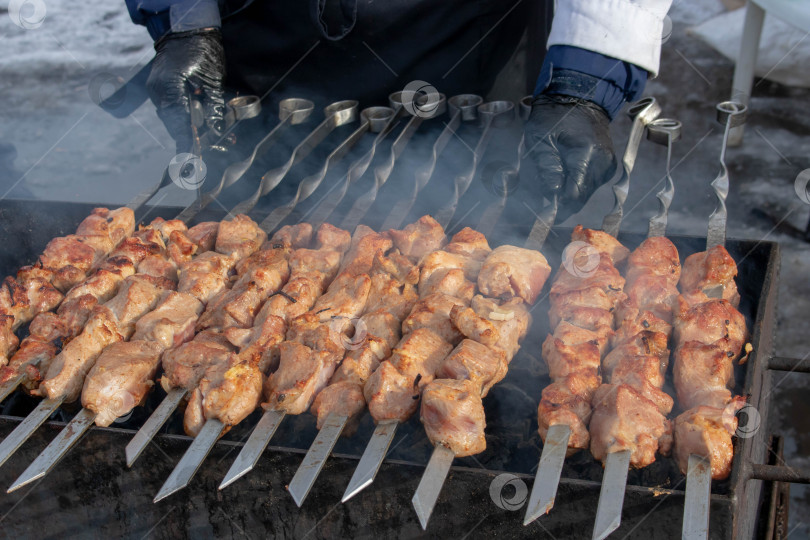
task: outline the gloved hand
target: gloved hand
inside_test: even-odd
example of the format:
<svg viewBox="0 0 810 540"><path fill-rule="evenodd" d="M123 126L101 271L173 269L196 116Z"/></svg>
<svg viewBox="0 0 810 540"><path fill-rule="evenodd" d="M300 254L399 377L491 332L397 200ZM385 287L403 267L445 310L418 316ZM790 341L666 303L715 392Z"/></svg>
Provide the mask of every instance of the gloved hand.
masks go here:
<svg viewBox="0 0 810 540"><path fill-rule="evenodd" d="M157 108L158 115L177 144L177 152L190 152L192 145L192 137L190 125L190 93L202 103L206 127L221 133L224 126L224 112L223 81L225 73L225 58L220 29L209 28L168 34L155 43L156 54L151 72L147 82L147 88L151 99Z"/></svg>
<svg viewBox="0 0 810 540"><path fill-rule="evenodd" d="M533 101L531 115L525 126L527 156L536 166L538 171L536 179L545 197L551 200L556 193L558 200L557 222L561 222L580 210L597 188L610 180L615 172L617 163L609 130L609 119L604 109L592 102L579 98L560 95L547 95L541 94Z"/></svg>

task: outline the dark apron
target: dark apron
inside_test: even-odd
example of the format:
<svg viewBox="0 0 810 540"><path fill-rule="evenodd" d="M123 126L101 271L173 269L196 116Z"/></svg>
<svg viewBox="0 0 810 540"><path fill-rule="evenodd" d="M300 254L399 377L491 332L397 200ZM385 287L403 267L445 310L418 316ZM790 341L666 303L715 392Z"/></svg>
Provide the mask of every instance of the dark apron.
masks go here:
<svg viewBox="0 0 810 540"><path fill-rule="evenodd" d="M402 89L413 80L426 81L448 97L459 93L487 94L499 72L511 57L527 25L531 20L529 58L538 58L536 49L544 50L548 22L536 0L452 0L305 0L270 1L255 0L252 4L222 21L227 63L227 86L231 90L263 96L272 90L272 100L295 95L312 99L319 105L341 99L358 99L362 106L387 104L387 94ZM518 84L528 87L528 80L520 80Z"/></svg>

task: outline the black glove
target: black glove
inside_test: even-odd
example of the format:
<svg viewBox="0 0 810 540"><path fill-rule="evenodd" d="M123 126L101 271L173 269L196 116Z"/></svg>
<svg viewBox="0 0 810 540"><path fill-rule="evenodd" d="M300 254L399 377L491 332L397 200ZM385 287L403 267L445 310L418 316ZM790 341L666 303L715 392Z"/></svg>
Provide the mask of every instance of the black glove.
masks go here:
<svg viewBox="0 0 810 540"><path fill-rule="evenodd" d="M527 156L537 167L537 180L545 197L551 200L556 193L558 200L557 222L561 222L580 210L597 188L610 180L615 172L617 164L609 131L609 119L604 109L592 102L579 98L560 95L540 95L533 101L531 114L525 128Z"/></svg>
<svg viewBox="0 0 810 540"><path fill-rule="evenodd" d="M225 58L220 29L214 28L167 34L155 43L156 54L151 72L147 82L147 88L151 99L157 108L158 115L177 144L177 153L191 151L192 141L189 98L192 93L202 104L206 128L222 133L224 123L223 81L225 73Z"/></svg>

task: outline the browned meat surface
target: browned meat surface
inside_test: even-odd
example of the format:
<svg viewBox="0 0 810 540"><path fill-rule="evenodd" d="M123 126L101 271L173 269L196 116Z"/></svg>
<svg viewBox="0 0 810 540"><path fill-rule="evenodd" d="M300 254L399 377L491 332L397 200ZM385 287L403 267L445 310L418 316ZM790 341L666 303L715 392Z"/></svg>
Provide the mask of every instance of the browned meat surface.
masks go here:
<svg viewBox="0 0 810 540"><path fill-rule="evenodd" d="M240 360L237 355L233 354L224 362L209 365L197 388L192 393L184 417L184 429L189 436L196 436L206 420L214 418L229 427L237 424L249 415L258 406L262 393L262 375L256 366Z"/></svg>
<svg viewBox="0 0 810 540"><path fill-rule="evenodd" d="M228 255L235 261L242 259L258 250L267 238L267 234L248 216L240 214L229 220L222 221L219 226L216 240L215 249L218 253Z"/></svg>
<svg viewBox="0 0 810 540"><path fill-rule="evenodd" d="M324 249L333 250L342 253L346 252L350 247L352 240L351 234L347 231L336 227L327 223L323 223L318 229L316 233L316 238L314 248L319 250Z"/></svg>
<svg viewBox="0 0 810 540"><path fill-rule="evenodd" d="M456 268L446 268L437 270L431 273L429 278L420 283L419 290L420 297L424 298L433 294L440 293L456 297L469 303L475 293L476 286L472 281L467 280L462 269Z"/></svg>
<svg viewBox="0 0 810 540"><path fill-rule="evenodd" d="M477 294L472 300L471 306L476 315L490 324L497 330L497 338L492 346L496 349L501 350L506 354L506 359L509 363L519 350L520 343L526 335L532 319L528 309L521 299L514 298L501 302ZM478 340L475 328L469 335L462 326L458 326L462 333L469 338Z"/></svg>
<svg viewBox="0 0 810 540"><path fill-rule="evenodd" d="M402 323L402 333L406 334L422 328L430 329L447 342L453 344L459 343L464 337L451 320L450 315L452 310L455 306L468 307L464 301L455 297L440 293L436 293L418 301L410 314Z"/></svg>
<svg viewBox="0 0 810 540"><path fill-rule="evenodd" d="M689 455L694 454L708 458L710 463L712 479L721 480L729 477L734 454L732 435L736 432L737 426L736 411L745 404L744 398L737 398L724 409L706 406L701 406L690 409L677 417L674 422L675 446L674 454L681 471L687 471Z"/></svg>
<svg viewBox="0 0 810 540"><path fill-rule="evenodd" d="M5 366L8 362L11 353L16 350L19 344L19 339L15 334L13 328L14 320L13 316L0 313L0 366Z"/></svg>
<svg viewBox="0 0 810 540"><path fill-rule="evenodd" d="M316 299L323 293L323 287L319 283L324 281L322 274L316 272L311 274L305 274L293 275L284 286L279 294L272 296L265 302L257 316L257 320L261 320L270 315L277 316L287 323L309 311L314 306Z"/></svg>
<svg viewBox="0 0 810 540"><path fill-rule="evenodd" d="M149 225L149 228L153 229L159 232L164 241L168 241L174 231L185 233L188 229L183 221L175 219L168 220L158 217L153 220Z"/></svg>
<svg viewBox="0 0 810 540"><path fill-rule="evenodd" d="M139 273L155 277L159 277L177 282L178 278L178 268L175 262L160 255L150 255L143 259L139 264L137 269Z"/></svg>
<svg viewBox="0 0 810 540"><path fill-rule="evenodd" d="M220 222L202 222L190 228L189 228L186 234L187 238L197 245L200 252L210 251L214 249L219 229Z"/></svg>
<svg viewBox="0 0 810 540"><path fill-rule="evenodd" d="M327 292L317 299L311 311L321 323L328 322L334 317L341 317L354 318L359 316L363 310L371 288L371 280L367 274L354 275L342 272L332 283Z"/></svg>
<svg viewBox="0 0 810 540"><path fill-rule="evenodd" d="M350 342L356 343L369 336L375 336L385 342L389 349L394 347L401 340L401 325L400 320L390 313L383 310L380 310L365 314L361 317L361 321L355 325L355 332Z"/></svg>
<svg viewBox="0 0 810 540"><path fill-rule="evenodd" d="M288 414L300 414L308 410L316 394L325 387L336 367L333 355L325 351L314 350L306 345L292 341L287 341L279 345L280 353L279 369L266 379L264 387L264 400L263 406L267 409L283 410Z"/></svg>
<svg viewBox="0 0 810 540"><path fill-rule="evenodd" d="M205 252L189 262L182 265L179 272L179 283L177 288L178 292L189 293L202 302L207 303L218 294L226 288L228 281L228 276L234 261L228 256L213 252Z"/></svg>
<svg viewBox="0 0 810 540"><path fill-rule="evenodd" d="M286 325L283 319L273 315L268 315L264 318L258 318L254 326L249 329L242 329L234 327L225 329L223 333L233 345L240 348L239 358L259 366L260 372L265 373L274 371L278 368L279 356L278 346L285 340Z"/></svg>
<svg viewBox="0 0 810 540"><path fill-rule="evenodd" d="M24 323L32 320L35 315L42 312L53 310L63 299L62 293L55 288L44 278L34 278L21 282L12 277L6 277L0 288L0 314L14 317L14 322L11 327L15 330Z"/></svg>
<svg viewBox="0 0 810 540"><path fill-rule="evenodd" d="M493 250L485 259L478 277L478 288L484 295L493 296L519 297L529 304L534 304L552 270L544 256L538 251L507 245L503 245Z"/></svg>
<svg viewBox="0 0 810 540"><path fill-rule="evenodd" d="M131 339L135 342L139 340L156 342L164 349L175 347L190 340L194 334L195 324L203 309L203 304L191 295L174 291L164 292L155 309L140 318L135 325L136 330Z"/></svg>
<svg viewBox="0 0 810 540"><path fill-rule="evenodd" d="M493 385L498 383L506 376L508 365L503 351L492 349L476 341L469 339L465 339L448 355L434 376L438 379L470 380L479 390L479 394L482 398L486 396Z"/></svg>
<svg viewBox="0 0 810 540"><path fill-rule="evenodd" d="M420 264L420 271L419 286L420 290L426 287L434 272L452 269L459 269L463 270L465 278L474 282L478 276L482 266L482 261L464 254L451 253L444 251L435 251L424 257Z"/></svg>
<svg viewBox="0 0 810 540"><path fill-rule="evenodd" d="M577 225L572 234L572 242L576 241L583 242L591 245L599 252L608 255L613 265L620 266L628 257L631 251L625 247L615 238L607 233L599 230L589 229L585 229L581 225Z"/></svg>
<svg viewBox="0 0 810 540"><path fill-rule="evenodd" d="M104 349L85 379L81 397L83 406L96 413L95 423L99 426L108 426L117 418L125 415L142 403L154 384L153 380L158 367L163 348L159 343L145 341L116 342Z"/></svg>
<svg viewBox="0 0 810 540"><path fill-rule="evenodd" d="M408 225L403 230L389 230L388 234L392 238L394 245L404 256L409 258L414 261L418 261L427 254L437 250L445 243L445 233L442 227L435 219L428 215L425 215L415 222Z"/></svg>
<svg viewBox="0 0 810 540"><path fill-rule="evenodd" d="M480 316L471 307L455 306L451 309L450 317L452 322L459 330L462 334L482 344L487 347L492 347L500 338L500 334L496 326L489 320Z"/></svg>
<svg viewBox="0 0 810 540"><path fill-rule="evenodd" d="M76 235L96 235L107 236L111 241L115 245L134 232L135 226L135 220L134 213L130 208L123 207L114 210L110 210L105 208L95 208L88 217L81 222L76 231Z"/></svg>
<svg viewBox="0 0 810 540"><path fill-rule="evenodd" d="M672 426L654 403L644 397L632 386L624 384L619 385L603 384L597 390L593 398L594 410L590 420L591 452L597 460L604 461L608 453L630 450L631 456L631 465L638 468L644 467L654 462L656 450L668 455L672 440Z"/></svg>
<svg viewBox="0 0 810 540"><path fill-rule="evenodd" d="M570 454L594 444L587 427L592 421L591 400L602 382L601 367L602 359L608 351L615 324L616 307L626 298L623 292L625 281L614 265L628 257L629 251L610 235L577 226L572 235L572 246L577 247L576 242L586 242L590 248L580 247L573 253L566 254L551 286L549 318L553 331L542 344L542 355L548 366L552 384L543 389L538 410L538 431L544 440L551 425L567 425L572 432L567 446Z"/></svg>
<svg viewBox="0 0 810 540"><path fill-rule="evenodd" d="M486 449L485 428L485 416L478 385L468 380L437 379L426 386L423 392L420 416L428 437L433 444L440 444L450 449L458 458L477 454Z"/></svg>
<svg viewBox="0 0 810 540"><path fill-rule="evenodd" d="M127 339L135 332L135 323L144 315L152 310L156 306L162 292L174 289L174 283L164 279L136 274L125 279L116 295L103 305L116 320L119 332Z"/></svg>
<svg viewBox="0 0 810 540"><path fill-rule="evenodd" d="M287 225L278 230L269 241L271 246L279 243L293 249L298 249L305 248L310 245L313 233L312 225L308 223L300 223L295 225Z"/></svg>
<svg viewBox="0 0 810 540"><path fill-rule="evenodd" d="M218 364L226 361L235 349L224 336L206 332L199 334L191 341L169 350L164 353L162 363L164 374L161 379L161 384L166 391L175 388L184 388L192 391L198 384L209 364Z"/></svg>
<svg viewBox="0 0 810 540"><path fill-rule="evenodd" d="M680 281L681 290L685 293L690 293L694 291L702 291L707 292L713 289L719 289L721 294L717 296L727 300L735 307L739 304L740 299L735 280L737 273L737 267L734 260L723 246L718 245L705 252L696 253L687 257L684 263L683 270Z"/></svg>
<svg viewBox="0 0 810 540"><path fill-rule="evenodd" d="M317 281L323 288L334 279L337 274L341 257L340 252L326 249L316 250L302 248L294 251L289 260L290 270L294 275L313 274L317 273L322 275Z"/></svg>
<svg viewBox="0 0 810 540"><path fill-rule="evenodd" d="M21 384L29 391L35 389L46 373L51 361L59 351L58 347L50 340L41 340L29 335L22 343L19 349L12 358L8 366L0 368L0 383L4 383L12 379L22 372L26 375Z"/></svg>
<svg viewBox="0 0 810 540"><path fill-rule="evenodd" d="M91 295L100 302L105 302L111 298L115 293L121 281L127 277L135 273L135 267L134 263L125 257L108 258L105 267L97 270L89 276L82 282L72 288L66 293L63 305L70 300L85 295ZM60 306L60 313L63 307Z"/></svg>
<svg viewBox="0 0 810 540"><path fill-rule="evenodd" d="M340 269L340 273L354 276L370 273L375 257L384 255L392 246L392 242L389 236L375 232L371 229L363 225L359 225L352 237L350 249L345 253Z"/></svg>
<svg viewBox="0 0 810 540"><path fill-rule="evenodd" d="M704 344L694 341L685 343L678 348L673 370L678 401L683 409L689 409L702 405L723 409L731 400L734 383L733 374L733 364L729 359L729 355L736 356L739 352L725 346L722 340L713 344Z"/></svg>
<svg viewBox="0 0 810 540"><path fill-rule="evenodd" d="M675 339L677 343L687 343L691 341L695 341L706 344L711 344L728 338L728 348L735 353L731 360L738 356L747 337L746 325L744 316L734 308L732 304L726 300L720 299L713 299L689 307L682 296L679 300L679 308L675 315Z"/></svg>
<svg viewBox="0 0 810 540"><path fill-rule="evenodd" d="M53 271L52 284L62 292L66 291L84 277L90 269L104 257L113 247L112 241L107 238L100 236L95 237L74 235L55 238L49 242L39 260L40 264L45 268ZM105 239L101 246L97 245L94 239Z"/></svg>
<svg viewBox="0 0 810 540"><path fill-rule="evenodd" d="M382 363L366 382L364 389L364 394L372 415L377 422L384 420L394 419L403 422L415 411L421 389L434 378L445 357L450 353L453 347L438 334L427 328L421 328L406 334L393 350L392 355Z"/></svg>
<svg viewBox="0 0 810 540"><path fill-rule="evenodd" d="M157 231L150 229L144 229L137 232L120 243L101 266L101 268L109 268L110 261L122 258L126 258L136 266L145 258L150 255L159 254L164 253L166 247L162 239Z"/></svg>
<svg viewBox="0 0 810 540"><path fill-rule="evenodd" d="M486 238L483 234L466 226L452 237L450 243L444 246L443 250L447 252L471 257L482 262L491 251L491 249Z"/></svg>

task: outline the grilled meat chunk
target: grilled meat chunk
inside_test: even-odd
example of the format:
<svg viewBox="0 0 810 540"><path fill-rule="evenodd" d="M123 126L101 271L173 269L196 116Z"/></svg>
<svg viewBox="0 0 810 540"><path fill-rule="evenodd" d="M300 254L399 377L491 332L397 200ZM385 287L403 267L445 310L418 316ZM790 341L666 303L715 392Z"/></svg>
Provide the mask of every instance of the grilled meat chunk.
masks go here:
<svg viewBox="0 0 810 540"><path fill-rule="evenodd" d="M704 252L696 253L687 257L684 263L683 270L680 281L681 290L685 293L690 293L696 291L710 292L719 291L720 294L711 294L727 300L736 308L740 299L735 280L737 273L737 265L726 249L722 245L717 245Z"/></svg>
<svg viewBox="0 0 810 540"><path fill-rule="evenodd" d="M203 309L203 304L191 295L174 291L165 291L159 301L156 308L139 319L135 326L136 330L131 341L151 341L156 342L164 349L178 346L188 341L193 337L195 324Z"/></svg>
<svg viewBox="0 0 810 540"><path fill-rule="evenodd" d="M244 258L258 250L267 238L267 234L251 219L245 215L241 214L228 221L222 221L219 225L215 247L216 252L226 255L237 261Z"/></svg>
<svg viewBox="0 0 810 540"><path fill-rule="evenodd" d="M484 295L493 296L519 297L529 304L534 304L552 270L544 256L538 251L507 245L503 245L493 250L485 259L478 277L478 288Z"/></svg>
<svg viewBox="0 0 810 540"><path fill-rule="evenodd" d="M414 261L419 261L426 255L439 249L445 241L445 233L441 225L431 216L425 215L415 222L408 225L403 230L389 230L388 234L392 239L396 248L406 257Z"/></svg>
<svg viewBox="0 0 810 540"><path fill-rule="evenodd" d="M292 341L287 341L279 345L280 355L280 361L278 370L265 380L264 391L265 402L261 405L266 409L282 410L289 414L301 414L309 408L316 394L323 389L334 372L336 365L334 354L320 350L315 350L303 344Z"/></svg>
<svg viewBox="0 0 810 540"><path fill-rule="evenodd" d="M437 379L469 380L477 387L482 398L487 395L491 387L498 383L506 376L508 365L503 351L490 348L476 341L469 339L465 339L451 351L435 374Z"/></svg>
<svg viewBox="0 0 810 540"><path fill-rule="evenodd" d="M430 441L434 444L441 444L451 450L458 457L475 455L486 449L486 441L484 433L486 425L485 416L478 385L469 380L437 379L426 386L423 392L420 417Z"/></svg>
<svg viewBox="0 0 810 540"><path fill-rule="evenodd" d="M713 480L721 480L729 477L734 454L732 436L737 430L736 412L745 405L745 399L737 398L723 408L704 406L691 408L677 417L674 422L675 442L675 457L681 471L688 471L688 458L692 454L708 458L711 468L711 476Z"/></svg>
<svg viewBox="0 0 810 540"><path fill-rule="evenodd" d="M210 332L201 332L193 340L165 352L163 356L162 363L164 374L161 379L161 384L167 392L173 388L184 388L192 391L199 383L209 365L224 363L236 349L234 348L223 335Z"/></svg>
<svg viewBox="0 0 810 540"><path fill-rule="evenodd" d="M102 352L89 372L84 382L81 398L83 407L89 409L97 414L95 421L96 425L104 427L108 426L116 419L125 415L142 403L154 384L153 380L158 367L163 347L158 342L138 341L113 343Z"/></svg>
<svg viewBox="0 0 810 540"><path fill-rule="evenodd" d="M630 250L624 246L614 237L603 231L583 228L581 225L577 225L572 234L572 242L584 242L590 245L600 253L608 255L612 264L619 267L629 256Z"/></svg>

